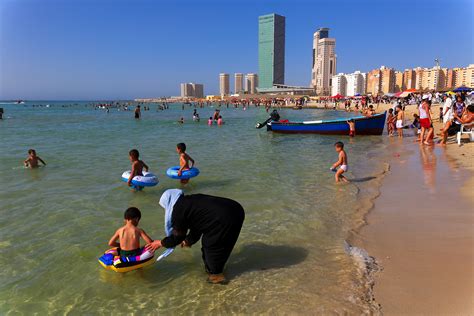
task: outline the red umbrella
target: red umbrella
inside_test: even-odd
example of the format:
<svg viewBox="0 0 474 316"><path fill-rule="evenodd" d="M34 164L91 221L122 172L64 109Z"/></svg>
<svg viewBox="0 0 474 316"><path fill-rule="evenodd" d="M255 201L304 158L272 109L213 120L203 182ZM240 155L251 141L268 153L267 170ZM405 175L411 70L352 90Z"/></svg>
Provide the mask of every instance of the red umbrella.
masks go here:
<svg viewBox="0 0 474 316"><path fill-rule="evenodd" d="M340 99L345 97L339 94L335 94L337 95L332 96L332 98L336 99Z"/></svg>

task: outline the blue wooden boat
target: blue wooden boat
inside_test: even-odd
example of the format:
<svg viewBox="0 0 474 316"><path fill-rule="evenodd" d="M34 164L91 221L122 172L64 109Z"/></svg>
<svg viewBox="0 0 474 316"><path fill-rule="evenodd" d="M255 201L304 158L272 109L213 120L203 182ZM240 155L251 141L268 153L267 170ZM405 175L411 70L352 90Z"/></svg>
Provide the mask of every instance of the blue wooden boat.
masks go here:
<svg viewBox="0 0 474 316"><path fill-rule="evenodd" d="M355 122L356 135L381 135L383 132L385 124L386 112L380 114L376 114L370 117L361 116L349 118L330 120L307 121L301 122L272 122L267 124L267 130L279 133L310 133L321 134L344 135L349 135L349 126L346 121L352 118Z"/></svg>

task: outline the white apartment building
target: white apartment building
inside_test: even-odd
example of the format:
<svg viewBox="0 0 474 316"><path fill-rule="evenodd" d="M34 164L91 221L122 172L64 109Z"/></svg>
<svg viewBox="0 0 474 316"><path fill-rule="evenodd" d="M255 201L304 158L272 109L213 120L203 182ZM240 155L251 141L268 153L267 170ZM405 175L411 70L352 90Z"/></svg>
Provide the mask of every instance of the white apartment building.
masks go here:
<svg viewBox="0 0 474 316"><path fill-rule="evenodd" d="M365 94L366 77L366 73L362 73L359 71L355 71L354 73L348 74L345 75L346 81L346 92L345 96L354 96L358 94L363 95Z"/></svg>
<svg viewBox="0 0 474 316"><path fill-rule="evenodd" d="M345 96L346 94L346 78L344 74L342 73L340 73L332 77L332 81L331 94L333 96L339 94Z"/></svg>
<svg viewBox="0 0 474 316"><path fill-rule="evenodd" d="M219 76L219 84L220 90L219 88L220 94L221 96L225 96L230 94L230 93L229 74L225 73L221 73Z"/></svg>

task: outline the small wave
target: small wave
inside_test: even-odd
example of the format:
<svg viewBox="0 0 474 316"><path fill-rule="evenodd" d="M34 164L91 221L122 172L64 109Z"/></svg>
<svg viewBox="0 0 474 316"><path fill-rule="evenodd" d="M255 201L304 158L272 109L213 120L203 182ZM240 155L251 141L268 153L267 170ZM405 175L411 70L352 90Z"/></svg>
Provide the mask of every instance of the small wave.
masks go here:
<svg viewBox="0 0 474 316"><path fill-rule="evenodd" d="M344 248L346 252L353 260L358 268L364 287L366 288L364 300L370 307L373 314L381 314L381 306L377 303L375 299L373 290L375 283L374 277L376 273L382 270L381 266L379 266L375 258L369 255L367 251L361 248L350 245L347 241L344 241Z"/></svg>

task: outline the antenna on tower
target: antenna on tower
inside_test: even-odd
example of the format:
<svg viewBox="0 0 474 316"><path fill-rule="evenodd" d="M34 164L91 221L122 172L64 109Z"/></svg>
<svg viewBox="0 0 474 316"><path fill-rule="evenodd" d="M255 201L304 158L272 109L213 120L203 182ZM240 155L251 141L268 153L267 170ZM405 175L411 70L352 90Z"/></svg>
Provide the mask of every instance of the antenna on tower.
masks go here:
<svg viewBox="0 0 474 316"><path fill-rule="evenodd" d="M436 67L439 67L440 65L440 59L436 58L434 61L436 65Z"/></svg>

